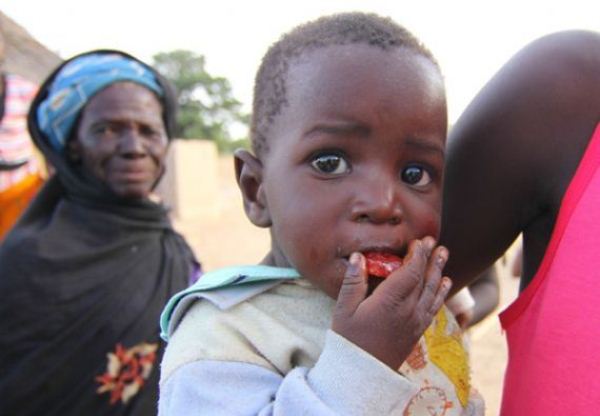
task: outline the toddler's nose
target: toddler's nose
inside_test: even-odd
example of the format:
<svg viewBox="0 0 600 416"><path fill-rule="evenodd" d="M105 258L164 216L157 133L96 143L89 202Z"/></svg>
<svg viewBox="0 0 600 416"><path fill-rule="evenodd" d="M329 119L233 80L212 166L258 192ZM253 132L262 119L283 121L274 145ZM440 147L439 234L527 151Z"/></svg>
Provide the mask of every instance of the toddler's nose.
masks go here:
<svg viewBox="0 0 600 416"><path fill-rule="evenodd" d="M352 217L355 221L362 222L369 222L375 224L391 224L393 225L401 223L403 219L403 212L399 190L401 185L397 179L390 181L380 177L370 181L361 189L352 209Z"/></svg>

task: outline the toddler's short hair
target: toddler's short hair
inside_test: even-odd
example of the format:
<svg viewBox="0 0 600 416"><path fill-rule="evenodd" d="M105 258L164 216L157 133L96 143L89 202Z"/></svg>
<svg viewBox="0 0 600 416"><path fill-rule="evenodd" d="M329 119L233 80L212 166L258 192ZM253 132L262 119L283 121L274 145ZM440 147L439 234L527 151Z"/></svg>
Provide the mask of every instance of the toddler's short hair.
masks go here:
<svg viewBox="0 0 600 416"><path fill-rule="evenodd" d="M385 50L402 47L406 48L428 59L439 69L439 65L429 50L410 32L390 19L369 13L351 12L322 17L316 20L298 26L283 36L271 46L263 58L255 79L253 106L250 135L254 153L259 156L268 150L267 134L276 117L287 103L286 90L286 80L291 61L308 52L332 45L367 44Z"/></svg>

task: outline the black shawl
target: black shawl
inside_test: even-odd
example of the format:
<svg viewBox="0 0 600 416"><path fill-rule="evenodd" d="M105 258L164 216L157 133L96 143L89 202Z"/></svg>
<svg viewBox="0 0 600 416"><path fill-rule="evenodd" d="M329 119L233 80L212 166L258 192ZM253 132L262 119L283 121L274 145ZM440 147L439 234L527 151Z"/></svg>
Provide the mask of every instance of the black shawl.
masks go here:
<svg viewBox="0 0 600 416"><path fill-rule="evenodd" d="M0 415L151 415L156 413L159 365L163 347L159 338L158 320L163 306L172 295L186 287L195 265L194 255L184 239L173 230L164 207L148 200L121 200L103 184L70 165L61 153L54 150L36 126L34 112L61 65L42 86L30 109L29 126L34 141L56 169L56 173L45 185L0 248ZM175 104L172 92L163 78L156 74L167 94L162 97L165 123L171 137Z"/></svg>

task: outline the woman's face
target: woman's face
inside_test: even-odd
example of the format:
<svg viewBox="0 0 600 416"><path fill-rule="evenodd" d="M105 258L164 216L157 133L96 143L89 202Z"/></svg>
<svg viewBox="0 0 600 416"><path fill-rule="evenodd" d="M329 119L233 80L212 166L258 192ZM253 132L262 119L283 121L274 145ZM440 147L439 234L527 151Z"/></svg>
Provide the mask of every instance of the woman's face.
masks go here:
<svg viewBox="0 0 600 416"><path fill-rule="evenodd" d="M147 198L164 171L164 162L167 150L168 140L162 116L162 107L156 95L147 88L131 82L120 82L111 85L97 93L84 108L75 139L69 145L73 154L80 159L84 168L107 185L118 196L129 198Z"/></svg>

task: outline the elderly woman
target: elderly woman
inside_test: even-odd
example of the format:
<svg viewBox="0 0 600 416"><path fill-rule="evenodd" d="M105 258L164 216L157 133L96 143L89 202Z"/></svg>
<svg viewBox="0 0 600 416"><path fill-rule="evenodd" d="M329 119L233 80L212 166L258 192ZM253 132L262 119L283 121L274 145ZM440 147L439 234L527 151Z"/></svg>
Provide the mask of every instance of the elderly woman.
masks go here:
<svg viewBox="0 0 600 416"><path fill-rule="evenodd" d="M8 235L0 251L0 414L37 415L150 415L156 413L158 365L162 351L158 329L158 315L170 296L186 287L199 271L194 255L182 237L173 230L164 207L152 198L152 192L164 171L165 156L174 120L175 103L169 85L155 70L129 55L116 51L94 51L77 56L62 64L43 84L31 107L28 118L29 128L35 143L56 169L56 173L44 186L18 224Z"/></svg>

